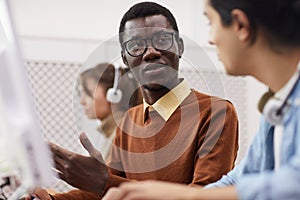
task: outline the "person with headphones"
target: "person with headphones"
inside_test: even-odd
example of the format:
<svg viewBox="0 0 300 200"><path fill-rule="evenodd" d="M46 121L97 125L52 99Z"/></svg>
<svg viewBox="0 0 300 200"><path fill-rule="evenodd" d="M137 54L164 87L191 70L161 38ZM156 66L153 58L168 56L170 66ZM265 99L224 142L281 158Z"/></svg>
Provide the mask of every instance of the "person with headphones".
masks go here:
<svg viewBox="0 0 300 200"><path fill-rule="evenodd" d="M133 77L130 71L126 68L117 67L112 64L103 62L98 64L94 67L84 70L80 75L80 81L79 90L80 102L88 119L97 119L101 121L101 125L96 129L103 135L105 139L98 148L100 151L104 160L106 160L110 151L115 134L116 129L125 112L130 108L142 103L142 96L138 84ZM63 197L68 199L73 196L81 197L82 196L92 198L99 198L93 194L80 190L71 190L70 192L64 193L55 193L54 191L48 192L53 194L52 197L61 198ZM51 197L46 190L42 188L35 188L35 193L37 193L41 199L50 199ZM30 200L30 197L26 198Z"/></svg>
<svg viewBox="0 0 300 200"><path fill-rule="evenodd" d="M176 21L172 13L166 8L154 2L142 2L134 5L126 12L121 21L119 28L119 40L122 49L121 54L123 62L130 70L135 78L139 83L143 96L143 104L129 109L126 113L117 129L113 147L107 161L108 167L103 163L102 155L93 147L83 133L80 138L83 145L88 151L91 156L87 157L73 153L54 144L51 144L51 149L54 155L54 159L61 178L70 184L76 187L102 197L109 188L133 180L145 180L152 179L180 183L188 185L201 186L214 182L233 168L237 154L238 146L238 124L237 115L233 105L227 100L201 93L189 87L187 81L179 77L178 73L179 63L184 51L183 39L179 35ZM69 199L83 199L87 200L93 198L72 196ZM54 196L56 200L67 199Z"/></svg>
<svg viewBox="0 0 300 200"><path fill-rule="evenodd" d="M179 200L191 199L195 200L234 199L251 199L293 200L300 199L300 82L299 78L300 58L300 0L205 0L204 12L210 23L210 44L215 45L220 59L223 63L228 74L236 76L242 76L251 75L269 87L270 92L263 96L259 105L262 115L259 130L252 143L246 156L240 164L218 181L209 185L204 189L182 186L184 185L152 181L125 183L118 188L112 188L102 200L153 200L166 199Z"/></svg>
<svg viewBox="0 0 300 200"><path fill-rule="evenodd" d="M100 63L94 67L83 71L80 75L80 85L82 89L80 96L80 103L83 107L86 115L89 119L97 119L101 121L101 126L97 128L99 132L104 135L107 141L102 144L105 145L101 147L101 152L104 160L106 160L113 140L115 135L115 129L125 113L129 108L142 103L141 95L137 83L133 78L131 73L127 69L115 67L114 65L107 63ZM126 94L131 94L130 99ZM121 79L121 83L119 86L119 79Z"/></svg>

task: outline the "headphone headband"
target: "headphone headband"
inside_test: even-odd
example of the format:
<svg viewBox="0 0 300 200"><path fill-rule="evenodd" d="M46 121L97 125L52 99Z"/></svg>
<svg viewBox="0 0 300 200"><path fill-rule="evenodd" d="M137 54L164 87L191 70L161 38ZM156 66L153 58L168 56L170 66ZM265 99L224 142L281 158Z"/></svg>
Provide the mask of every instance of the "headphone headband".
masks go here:
<svg viewBox="0 0 300 200"><path fill-rule="evenodd" d="M108 89L106 96L107 100L112 103L118 103L120 102L122 98L122 94L121 90L118 89L118 85L120 76L120 70L118 66L115 66L114 79L113 88Z"/></svg>

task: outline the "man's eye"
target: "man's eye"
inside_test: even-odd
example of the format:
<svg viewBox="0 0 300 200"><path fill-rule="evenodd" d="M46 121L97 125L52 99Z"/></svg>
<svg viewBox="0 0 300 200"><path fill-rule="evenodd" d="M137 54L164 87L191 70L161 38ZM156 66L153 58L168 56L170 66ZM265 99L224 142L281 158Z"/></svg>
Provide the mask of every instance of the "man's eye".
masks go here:
<svg viewBox="0 0 300 200"><path fill-rule="evenodd" d="M160 37L160 39L159 37L157 41L162 44L163 44L169 41L169 38L167 37Z"/></svg>
<svg viewBox="0 0 300 200"><path fill-rule="evenodd" d="M161 45L169 44L170 42L171 40L172 42L172 37L171 37L168 35L163 35L159 36L153 39L154 43Z"/></svg>
<svg viewBox="0 0 300 200"><path fill-rule="evenodd" d="M134 50L136 50L144 47L144 44L142 40L135 40L133 41L132 41L127 44L129 49Z"/></svg>

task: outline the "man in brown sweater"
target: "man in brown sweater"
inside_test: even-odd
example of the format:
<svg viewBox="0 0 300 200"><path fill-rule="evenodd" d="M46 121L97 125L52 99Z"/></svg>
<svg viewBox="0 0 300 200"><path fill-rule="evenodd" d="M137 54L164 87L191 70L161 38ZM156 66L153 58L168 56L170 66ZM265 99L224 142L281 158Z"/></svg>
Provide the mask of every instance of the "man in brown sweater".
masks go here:
<svg viewBox="0 0 300 200"><path fill-rule="evenodd" d="M124 181L153 179L202 186L217 180L233 168L238 148L238 122L235 110L231 103L219 98L206 95L189 88L186 81L178 77L179 62L184 50L183 40L179 37L178 29L175 19L169 10L156 3L145 2L136 4L127 11L123 17L119 29L119 38L122 49L122 60L131 70L134 76L139 82L143 93L144 103L129 110L118 127L113 147L108 162L106 166L98 153L89 146L86 138L82 134L81 139L85 147L89 150L91 157L82 156L66 150L56 145L51 145L56 165L62 179L81 190L74 190L67 193L55 194L51 198L56 200L73 199L99 199L111 186L117 186ZM41 198L41 193L36 192L42 200L50 197Z"/></svg>

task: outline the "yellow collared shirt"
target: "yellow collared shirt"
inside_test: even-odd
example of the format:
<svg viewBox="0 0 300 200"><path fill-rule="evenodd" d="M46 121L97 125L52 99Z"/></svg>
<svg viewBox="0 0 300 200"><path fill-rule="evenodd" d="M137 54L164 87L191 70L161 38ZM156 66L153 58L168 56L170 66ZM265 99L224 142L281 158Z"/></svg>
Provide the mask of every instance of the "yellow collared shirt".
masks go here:
<svg viewBox="0 0 300 200"><path fill-rule="evenodd" d="M188 85L187 81L183 80L183 81L170 91L155 102L154 104L150 105L143 99L144 111L144 122L146 117L145 118L146 109L149 107L150 112L152 109L156 111L165 121L167 121L177 108L184 100L190 93L191 91L190 87Z"/></svg>

